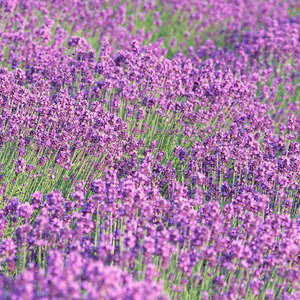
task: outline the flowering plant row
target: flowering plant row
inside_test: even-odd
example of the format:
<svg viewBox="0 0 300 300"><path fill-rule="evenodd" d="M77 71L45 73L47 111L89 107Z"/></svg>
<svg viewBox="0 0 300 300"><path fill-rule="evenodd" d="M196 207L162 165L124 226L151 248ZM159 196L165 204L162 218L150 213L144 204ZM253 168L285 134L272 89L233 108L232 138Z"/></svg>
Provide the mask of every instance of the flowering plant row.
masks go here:
<svg viewBox="0 0 300 300"><path fill-rule="evenodd" d="M1 0L0 5L0 264L0 299L259 299L298 299L300 295L300 180L299 60L300 56L299 17L296 1L116 1L43 1Z"/></svg>

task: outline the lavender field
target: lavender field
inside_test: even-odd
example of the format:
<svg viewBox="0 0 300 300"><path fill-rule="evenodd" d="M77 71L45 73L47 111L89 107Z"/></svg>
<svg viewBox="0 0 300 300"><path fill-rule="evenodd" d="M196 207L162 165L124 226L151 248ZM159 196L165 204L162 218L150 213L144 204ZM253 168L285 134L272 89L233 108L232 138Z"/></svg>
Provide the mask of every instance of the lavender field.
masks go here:
<svg viewBox="0 0 300 300"><path fill-rule="evenodd" d="M92 0L0 0L0 299L84 299L88 300L245 299L300 299L300 0L161 0L150 1Z"/></svg>

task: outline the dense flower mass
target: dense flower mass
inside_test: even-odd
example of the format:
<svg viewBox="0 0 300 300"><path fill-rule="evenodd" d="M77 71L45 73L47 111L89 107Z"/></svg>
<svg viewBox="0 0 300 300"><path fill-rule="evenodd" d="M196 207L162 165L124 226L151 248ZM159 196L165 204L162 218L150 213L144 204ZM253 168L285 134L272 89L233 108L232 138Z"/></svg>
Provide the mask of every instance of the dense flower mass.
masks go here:
<svg viewBox="0 0 300 300"><path fill-rule="evenodd" d="M300 87L300 10L297 0L278 0L130 1L108 0L78 1L0 0L0 299L300 299L300 117L299 113Z"/></svg>

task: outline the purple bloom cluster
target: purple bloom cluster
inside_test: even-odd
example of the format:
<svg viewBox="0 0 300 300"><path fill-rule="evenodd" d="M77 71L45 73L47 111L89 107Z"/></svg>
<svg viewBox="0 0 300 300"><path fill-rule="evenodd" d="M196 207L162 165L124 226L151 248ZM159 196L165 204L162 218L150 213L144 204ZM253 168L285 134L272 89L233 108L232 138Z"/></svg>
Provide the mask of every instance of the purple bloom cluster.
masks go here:
<svg viewBox="0 0 300 300"><path fill-rule="evenodd" d="M247 299L253 297L272 299L298 299L300 295L300 132L299 97L300 20L295 1L135 1L46 1L0 0L0 153L0 299L185 299Z"/></svg>
<svg viewBox="0 0 300 300"><path fill-rule="evenodd" d="M13 281L8 278L1 275L0 280L1 294L1 299L58 299L62 298L69 299L162 299L167 299L167 296L161 296L161 284L144 280L139 282L134 281L132 276L116 267L105 266L101 261L88 260L77 251L70 252L64 260L60 251L50 251L47 260L48 267L46 272L42 269L37 269L33 264L29 264L28 269L22 273ZM82 291L86 292L82 296Z"/></svg>

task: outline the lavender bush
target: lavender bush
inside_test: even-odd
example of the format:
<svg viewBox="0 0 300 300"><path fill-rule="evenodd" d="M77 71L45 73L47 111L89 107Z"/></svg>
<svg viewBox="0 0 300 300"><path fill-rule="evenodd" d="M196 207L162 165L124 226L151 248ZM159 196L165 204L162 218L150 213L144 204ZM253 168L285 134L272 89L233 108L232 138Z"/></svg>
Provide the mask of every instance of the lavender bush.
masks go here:
<svg viewBox="0 0 300 300"><path fill-rule="evenodd" d="M300 119L299 112L300 62L300 12L297 0L187 1L68 1L0 0L0 265L0 299L300 299Z"/></svg>

